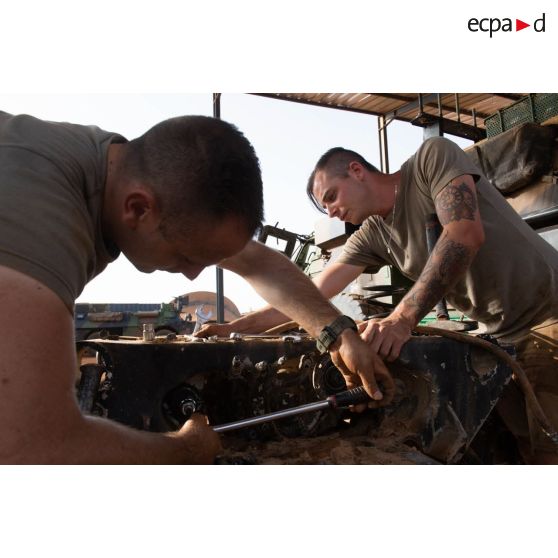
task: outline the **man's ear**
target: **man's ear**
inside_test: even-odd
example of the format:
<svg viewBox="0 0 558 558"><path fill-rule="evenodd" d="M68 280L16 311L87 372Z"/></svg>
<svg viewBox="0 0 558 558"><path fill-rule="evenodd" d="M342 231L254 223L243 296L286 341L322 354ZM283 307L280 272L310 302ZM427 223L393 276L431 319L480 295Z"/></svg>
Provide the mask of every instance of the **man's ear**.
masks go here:
<svg viewBox="0 0 558 558"><path fill-rule="evenodd" d="M133 188L125 196L123 202L123 213L122 220L130 229L135 230L141 225L146 225L150 228L157 228L159 223L160 217L159 207L153 194L148 190L141 188Z"/></svg>
<svg viewBox="0 0 558 558"><path fill-rule="evenodd" d="M352 161L349 165L349 170L352 174L357 180L363 180L364 176L364 168L362 164L357 161Z"/></svg>

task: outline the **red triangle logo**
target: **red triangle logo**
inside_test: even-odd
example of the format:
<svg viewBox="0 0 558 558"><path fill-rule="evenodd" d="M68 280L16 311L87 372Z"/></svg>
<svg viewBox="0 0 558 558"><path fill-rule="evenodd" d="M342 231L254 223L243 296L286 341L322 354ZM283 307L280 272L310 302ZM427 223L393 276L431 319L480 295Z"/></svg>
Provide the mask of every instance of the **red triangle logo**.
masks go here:
<svg viewBox="0 0 558 558"><path fill-rule="evenodd" d="M531 26L530 25L530 24L523 22L522 20L516 19L516 31L519 31L524 29Z"/></svg>

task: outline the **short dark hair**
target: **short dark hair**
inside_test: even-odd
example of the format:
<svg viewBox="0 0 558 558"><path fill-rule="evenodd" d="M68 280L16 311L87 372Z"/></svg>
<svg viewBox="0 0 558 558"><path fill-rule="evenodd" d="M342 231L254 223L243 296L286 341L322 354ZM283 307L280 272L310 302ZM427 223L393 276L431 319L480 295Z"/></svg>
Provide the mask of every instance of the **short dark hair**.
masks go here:
<svg viewBox="0 0 558 558"><path fill-rule="evenodd" d="M336 147L329 150L321 156L317 163L308 180L306 191L309 198L312 203L317 209L323 213L328 213L315 197L313 193L314 180L317 172L322 171L326 172L330 177L339 177L343 178L348 177L348 171L350 163L354 161L358 162L368 170L372 172L380 172L375 166L370 163L359 154L351 150L348 150L341 147Z"/></svg>
<svg viewBox="0 0 558 558"><path fill-rule="evenodd" d="M129 142L125 154L124 171L145 182L152 190L161 209L161 232L165 235L187 232L202 219L221 219L227 216L238 216L245 222L248 231L252 236L261 229L263 218L263 193L261 173L258 159L252 145L236 126L216 118L195 115L171 118L156 125L141 136ZM195 215L195 219L184 219L186 210L190 216Z"/></svg>

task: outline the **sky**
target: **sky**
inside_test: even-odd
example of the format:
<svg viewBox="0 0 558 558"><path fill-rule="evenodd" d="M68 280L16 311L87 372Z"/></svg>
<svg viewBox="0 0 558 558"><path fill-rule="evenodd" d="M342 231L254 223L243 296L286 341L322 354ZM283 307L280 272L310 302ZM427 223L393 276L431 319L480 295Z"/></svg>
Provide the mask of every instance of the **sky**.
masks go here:
<svg viewBox="0 0 558 558"><path fill-rule="evenodd" d="M264 186L265 224L275 225L300 234L310 234L314 229L314 223L323 216L312 207L305 192L307 178L319 157L331 147L340 146L359 152L372 163L380 167L376 117L328 108L316 107L246 94L223 94L221 98L221 118L237 125L252 143L260 160ZM26 113L44 119L97 125L107 130L117 132L130 139L138 136L163 119L186 114L213 115L212 93L199 94L120 94L0 95L0 109L13 113ZM193 291L215 291L215 267L208 268L193 282L180 275L158 272L150 274L139 273L122 254L117 260L86 286L77 302L167 302L178 295ZM406 123L393 121L388 128L390 169L393 173L418 147L422 140L422 129ZM242 313L264 306L265 302L243 279L231 272L224 271L224 294L235 303Z"/></svg>

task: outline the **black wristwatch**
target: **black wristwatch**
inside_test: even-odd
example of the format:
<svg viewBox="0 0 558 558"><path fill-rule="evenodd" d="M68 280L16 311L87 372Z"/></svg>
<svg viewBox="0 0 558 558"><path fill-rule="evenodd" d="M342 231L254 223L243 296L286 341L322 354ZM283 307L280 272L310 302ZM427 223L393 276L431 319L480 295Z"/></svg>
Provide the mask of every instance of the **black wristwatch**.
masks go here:
<svg viewBox="0 0 558 558"><path fill-rule="evenodd" d="M330 325L323 328L316 342L317 349L322 354L328 351L330 347L337 339L342 332L346 329L353 329L356 333L358 330L357 326L353 319L345 315L337 317Z"/></svg>

